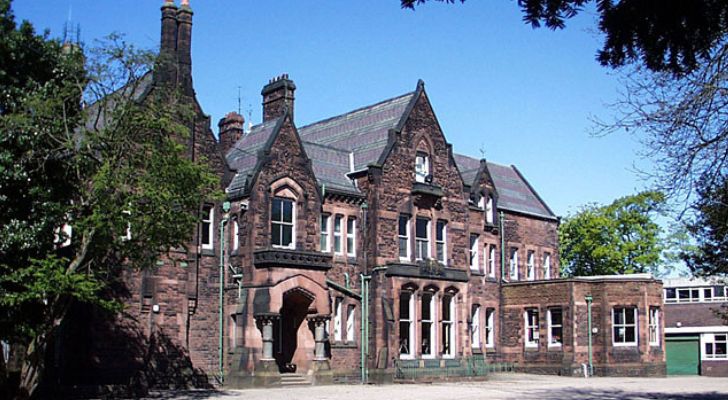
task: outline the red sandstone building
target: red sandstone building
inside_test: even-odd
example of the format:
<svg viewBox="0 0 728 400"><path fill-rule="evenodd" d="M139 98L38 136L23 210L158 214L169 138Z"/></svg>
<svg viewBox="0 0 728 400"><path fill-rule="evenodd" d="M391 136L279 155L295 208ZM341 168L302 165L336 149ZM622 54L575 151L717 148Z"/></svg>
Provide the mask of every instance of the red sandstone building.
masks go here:
<svg viewBox="0 0 728 400"><path fill-rule="evenodd" d="M122 384L137 380L152 384L212 382L214 377L232 387L273 384L294 380L306 382L362 381L377 382L438 376L480 376L495 364L538 373L581 375L590 361L597 375L665 375L661 282L644 275L563 279L559 272L557 218L517 168L458 154L448 142L436 118L423 82L418 81L413 91L318 122L299 126L295 118L295 84L285 75L273 79L262 89L263 121L245 131L242 116L232 113L220 121L219 141L214 140L208 118L195 100L190 69L191 9L166 2L162 8L162 52L179 61L174 68L156 71L148 86L178 84L196 108L189 154L208 158L224 179L229 211L215 203L203 204L196 236L187 247L162 257L153 271L125 276L128 310L109 325L69 331L86 340L82 349L65 358L65 381L94 380ZM73 374L91 361L95 376ZM83 320L97 318L88 311Z"/></svg>

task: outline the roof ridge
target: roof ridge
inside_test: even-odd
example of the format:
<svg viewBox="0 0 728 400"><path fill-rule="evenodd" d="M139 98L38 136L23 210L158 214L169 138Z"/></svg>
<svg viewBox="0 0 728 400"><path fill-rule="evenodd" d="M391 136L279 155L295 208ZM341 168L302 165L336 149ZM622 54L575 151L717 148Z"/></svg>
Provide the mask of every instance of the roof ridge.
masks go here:
<svg viewBox="0 0 728 400"><path fill-rule="evenodd" d="M348 116L352 114L366 110L392 101L398 99L403 98L407 96L413 95L416 91L412 91L401 95L392 97L372 104L357 108L339 115L333 116L322 120L316 121L298 128L299 131L301 131L312 126L325 123L330 122L334 120Z"/></svg>
<svg viewBox="0 0 728 400"><path fill-rule="evenodd" d="M305 140L301 139L303 140L301 140L304 145L312 145L328 149L337 151L348 154L352 152L351 151L332 146L327 144L323 144Z"/></svg>

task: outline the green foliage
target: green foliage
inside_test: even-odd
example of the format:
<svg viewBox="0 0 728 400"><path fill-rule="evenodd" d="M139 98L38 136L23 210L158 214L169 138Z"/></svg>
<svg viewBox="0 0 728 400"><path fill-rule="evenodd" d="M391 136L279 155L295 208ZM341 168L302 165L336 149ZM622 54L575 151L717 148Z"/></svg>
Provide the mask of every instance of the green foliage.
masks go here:
<svg viewBox="0 0 728 400"><path fill-rule="evenodd" d="M559 227L561 262L564 273L571 276L625 274L648 272L656 272L661 260L662 246L660 242L661 228L653 220L654 215L664 203L664 196L657 192L645 192L621 198L606 206L589 205L576 214L565 219Z"/></svg>
<svg viewBox="0 0 728 400"><path fill-rule="evenodd" d="M695 219L689 225L690 232L696 240L698 251L682 254L694 274L703 275L719 275L725 277L728 273L728 179L722 178L721 183L701 188L698 192L700 197L695 207L697 212Z"/></svg>
<svg viewBox="0 0 728 400"><path fill-rule="evenodd" d="M118 310L119 306L108 290L120 277L120 267L152 268L161 251L182 246L191 238L201 201L219 198L219 181L202 159L190 160L185 147L193 119L190 101L172 89L153 87L151 69L155 61L154 54L131 47L119 35L113 35L88 52L76 46L65 46L44 36L36 35L28 22L16 27L8 0L0 0L0 164L0 267L0 339L26 343L47 336L63 317L71 301L89 302L111 310ZM64 224L73 227L71 238L66 238L60 229ZM71 239L69 247L59 245L66 239Z"/></svg>
<svg viewBox="0 0 728 400"><path fill-rule="evenodd" d="M696 69L702 60L708 59L714 46L723 39L728 31L728 3L724 0L663 0L659 2L639 0L519 0L518 4L524 15L523 20L535 27L543 25L551 29L561 29L565 27L565 20L580 14L588 3L595 3L599 17L599 29L605 36L603 47L598 53L597 59L602 65L616 67L622 66L629 62L638 61L652 71L666 71L678 75L688 73ZM412 9L417 5L425 3L430 0L400 0L402 7ZM436 0L453 4L456 0Z"/></svg>

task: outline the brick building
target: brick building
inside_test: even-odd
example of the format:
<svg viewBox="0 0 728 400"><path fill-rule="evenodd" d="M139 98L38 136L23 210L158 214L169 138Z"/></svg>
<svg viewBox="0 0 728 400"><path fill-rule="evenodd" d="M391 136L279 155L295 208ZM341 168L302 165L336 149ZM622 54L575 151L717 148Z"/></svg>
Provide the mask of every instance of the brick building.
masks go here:
<svg viewBox="0 0 728 400"><path fill-rule="evenodd" d="M664 289L667 373L671 375L685 375L728 376L728 326L724 317L728 309L728 292L725 283L719 280L677 278L665 280Z"/></svg>
<svg viewBox="0 0 728 400"><path fill-rule="evenodd" d="M219 141L214 141L209 122L195 98L190 70L191 10L184 1L181 8L166 0L162 8L162 52L177 61L173 68L159 69L149 77L149 91L162 84L179 84L196 110L189 154L208 158L224 180L229 210L216 203L203 204L195 238L187 247L161 257L156 269L140 274L126 273L127 312L104 325L94 321L90 329L74 328L86 340L83 349L59 363L72 375L93 361L97 376L82 378L90 381L200 384L223 372L227 386L269 385L296 378L306 382L359 381L384 382L428 372L433 375L480 375L488 363L506 363L524 371L572 375L581 373L591 357L596 375L664 375L661 282L644 275L566 279L559 277L557 218L517 168L455 153L441 129L422 81L412 91L332 118L298 127L294 118L296 86L286 74L270 80L262 89L263 121L246 131L243 118L232 112L219 122ZM97 321L99 317L86 309L80 319Z"/></svg>

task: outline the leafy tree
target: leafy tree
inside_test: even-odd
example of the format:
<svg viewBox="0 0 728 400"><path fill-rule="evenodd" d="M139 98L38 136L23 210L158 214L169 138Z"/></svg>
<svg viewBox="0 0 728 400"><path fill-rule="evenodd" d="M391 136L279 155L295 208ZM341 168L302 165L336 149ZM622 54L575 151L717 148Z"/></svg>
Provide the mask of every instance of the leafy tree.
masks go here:
<svg viewBox="0 0 728 400"><path fill-rule="evenodd" d="M728 179L723 178L722 183L699 190L699 200L696 205L697 214L689 226L690 231L696 239L698 251L685 254L684 256L688 265L694 273L701 275L719 275L725 277L728 273Z"/></svg>
<svg viewBox="0 0 728 400"><path fill-rule="evenodd" d="M184 145L192 116L188 100L170 88L156 87L149 93L154 55L126 44L120 36L113 36L85 54L80 47L66 45L37 34L26 21L17 27L8 0L0 0L0 79L2 94L0 105L0 241L0 339L26 345L27 352L21 374L20 397L33 396L42 380L46 346L74 301L89 302L110 310L119 310L120 304L105 291L119 279L121 267L151 268L161 252L174 247L182 247L192 234L200 204L204 199L218 197L219 180L201 160L194 162L187 158Z"/></svg>
<svg viewBox="0 0 728 400"><path fill-rule="evenodd" d="M661 228L653 219L654 215L664 203L664 196L658 192L645 192L621 198L606 206L590 205L564 220L559 228L561 262L564 273L569 276L602 275L656 272L661 260L662 247L660 243Z"/></svg>
<svg viewBox="0 0 728 400"><path fill-rule="evenodd" d="M683 74L695 70L702 60L710 59L711 52L728 32L728 2L721 0L697 0L693 1L675 0L623 0L619 1L603 0L519 0L518 4L524 15L523 20L535 27L543 25L551 29L561 29L565 27L565 20L576 16L588 3L595 2L599 18L598 27L605 37L603 46L597 56L598 61L605 66L619 67L633 61L638 61L652 71L665 71L677 74ZM403 8L413 8L430 0L400 0ZM436 0L453 4L456 0Z"/></svg>

